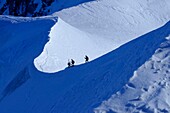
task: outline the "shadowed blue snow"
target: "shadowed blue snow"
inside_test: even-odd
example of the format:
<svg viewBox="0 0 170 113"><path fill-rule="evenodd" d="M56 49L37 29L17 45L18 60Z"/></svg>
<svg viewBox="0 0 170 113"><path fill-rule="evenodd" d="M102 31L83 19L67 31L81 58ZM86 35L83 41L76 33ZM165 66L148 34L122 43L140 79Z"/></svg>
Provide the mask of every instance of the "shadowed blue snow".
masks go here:
<svg viewBox="0 0 170 113"><path fill-rule="evenodd" d="M54 18L49 18L51 19L45 18L39 18L35 19L27 18L18 18L5 16L1 16L0 19L0 45L0 79L0 92L2 91L4 87L18 75L21 71L25 69L25 67L29 65L28 64L34 60L34 58L38 56L40 51L43 49L44 45L48 40L48 35L51 28L55 23L53 19L56 19Z"/></svg>
<svg viewBox="0 0 170 113"><path fill-rule="evenodd" d="M0 54L1 52L0 61L1 66L0 68L1 80L8 79L5 83L1 82L3 89L1 95L0 109L2 113L88 113L93 112L93 108L97 107L102 101L107 99L113 94L122 88L126 84L133 74L135 70L151 57L155 51L170 33L170 21L165 26L140 37L101 57L93 61L86 64L68 68L63 71L56 73L52 74L48 74L37 71L33 64L33 59L42 52L43 47L48 39L47 35L48 35L47 31L49 31L50 27L54 22L50 20L45 20L41 20L30 21L29 24L22 22L15 24L11 24L11 22L5 22L8 23L3 25L0 27L6 30L1 32L2 35L4 31L9 32L11 31L9 29L15 30L13 32L8 34L10 38L6 39L8 33L5 33L3 38L1 34L0 42L3 42L4 46L0 47ZM30 37L29 34L34 34L34 37ZM34 29L32 30L25 29L27 28ZM14 83L18 83L18 85L13 85ZM24 35L20 35L22 31ZM35 26L41 26L40 28Z"/></svg>

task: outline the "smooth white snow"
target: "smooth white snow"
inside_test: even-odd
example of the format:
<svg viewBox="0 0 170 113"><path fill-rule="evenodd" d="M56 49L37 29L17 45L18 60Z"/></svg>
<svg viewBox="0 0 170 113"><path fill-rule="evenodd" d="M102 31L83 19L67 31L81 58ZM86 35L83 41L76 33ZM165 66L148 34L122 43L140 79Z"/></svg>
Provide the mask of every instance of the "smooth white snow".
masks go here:
<svg viewBox="0 0 170 113"><path fill-rule="evenodd" d="M85 58L84 60L85 55L87 55L91 58L89 59L92 60L112 50L112 49L115 45L111 42L113 42L113 39L106 38L100 37L95 36L97 35L91 35L88 33L83 32L71 26L63 21L59 18L57 23L53 26L49 35L49 37L51 37L49 42L46 45L42 54L37 58L34 60L35 65L39 70L47 72L54 72L58 71L63 70L67 67L68 60L74 59L76 62L76 64L80 64L85 62Z"/></svg>
<svg viewBox="0 0 170 113"><path fill-rule="evenodd" d="M101 1L96 1L84 3L72 8L65 9L61 11L54 14L54 15L58 15L61 19L56 24L51 31L50 35L50 40L45 47L43 53L37 58L36 58L34 63L38 70L49 73L56 72L62 70L67 67L68 59L75 59L76 65L84 63L84 56L87 55L91 58L89 59L92 60L103 55L108 52L115 49L131 40L157 28L161 26L170 20L170 4L169 0L162 0L164 1L156 0L149 1L147 0L128 0L130 1L124 0L99 0Z"/></svg>

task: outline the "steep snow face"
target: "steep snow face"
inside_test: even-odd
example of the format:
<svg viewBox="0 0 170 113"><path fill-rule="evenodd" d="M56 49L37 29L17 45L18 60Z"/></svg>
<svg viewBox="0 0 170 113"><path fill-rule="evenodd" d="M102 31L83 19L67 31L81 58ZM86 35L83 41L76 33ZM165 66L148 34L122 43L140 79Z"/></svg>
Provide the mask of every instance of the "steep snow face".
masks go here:
<svg viewBox="0 0 170 113"><path fill-rule="evenodd" d="M18 80L21 80L21 82L16 82L18 81L12 82L13 86L9 87L8 89L12 88L11 89L19 84L22 84L25 80L29 78L29 76L23 77L21 72L26 72L24 71L23 71L29 63L33 62L34 58L38 56L42 51L44 46L47 42L49 37L48 36L50 29L55 23L55 17L51 17L33 18L20 18L5 16L0 16L0 55L0 84L0 93L1 93L11 80L12 81L15 77L17 80L17 75L19 76ZM0 99L1 97L2 99L2 94L0 94Z"/></svg>
<svg viewBox="0 0 170 113"><path fill-rule="evenodd" d="M46 45L43 52L42 53L39 57L35 59L35 65L39 70L47 72L54 72L62 70L66 68L67 66L68 60L74 59L76 62L76 64L80 64L86 61L85 60L84 58L86 54L87 55L90 56L90 60L92 60L108 52L115 46L112 42L113 42L113 39L106 38L102 37L97 37L96 35L92 35L88 33L83 32L71 26L60 19L59 19L57 23L53 26L49 35L49 37L51 37L49 42Z"/></svg>
<svg viewBox="0 0 170 113"><path fill-rule="evenodd" d="M169 20L170 20L170 4L169 0L154 0L150 1L146 0L140 1L142 0L118 0L120 1L114 0L101 0L99 1L95 1L82 4L78 6L63 10L54 14L59 16L61 18L57 24L53 28L49 36L50 40L45 47L43 53L39 57L35 59L35 64L38 70L45 72L56 72L64 69L67 65L68 59L72 59L76 60L76 64L84 63L84 56L87 55L90 57L90 60L97 58L127 42L145 33L157 28L161 26Z"/></svg>
<svg viewBox="0 0 170 113"><path fill-rule="evenodd" d="M159 49L157 49L154 55L137 70L134 73L134 74L127 84L123 87L120 91L113 95L108 100L103 102L99 107L95 109L95 113L105 113L109 111L111 111L119 113L123 113L127 112L131 113L133 112L137 112L144 113L142 112L166 113L170 112L170 96L169 92L170 88L170 35L168 38L167 36L167 41L161 44Z"/></svg>
<svg viewBox="0 0 170 113"><path fill-rule="evenodd" d="M165 25L165 26L158 29L140 37L130 42L107 54L93 61L86 64L65 69L66 70L56 73L50 74L37 71L33 64L33 58L42 51L42 47L47 39L47 32L54 22L47 19L46 21L44 20L39 21L37 20L19 24L15 24L14 28L15 28L13 35L10 27L13 26L13 23L0 23L4 27L6 31L10 28L6 35L11 35L10 36L9 40L6 40L6 36L0 39L7 46L0 47L1 52L0 61L1 61L0 72L1 76L5 77L9 77L7 84L1 88L0 99L0 109L2 113L69 113L91 113L102 101L107 99L113 94L120 90L129 80L133 75L134 71L136 70L150 58L159 47L161 43L165 41L165 37L167 37L170 33L170 22ZM23 29L24 35L18 33ZM34 34L34 37L29 35L29 33ZM0 34L5 33L1 29ZM44 29L46 31L39 32ZM26 44L21 40L25 40ZM28 31L28 25L30 26ZM134 85L128 85L132 87ZM18 28L17 30L16 25Z"/></svg>

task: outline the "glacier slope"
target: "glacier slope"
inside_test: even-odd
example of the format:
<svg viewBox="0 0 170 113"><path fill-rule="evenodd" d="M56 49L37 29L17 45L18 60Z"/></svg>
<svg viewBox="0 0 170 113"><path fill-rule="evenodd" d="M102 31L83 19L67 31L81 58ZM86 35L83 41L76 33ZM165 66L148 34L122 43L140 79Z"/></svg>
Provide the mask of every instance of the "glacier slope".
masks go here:
<svg viewBox="0 0 170 113"><path fill-rule="evenodd" d="M167 41L163 42L151 58L135 71L134 74L126 85L119 91L111 96L108 100L104 101L103 102L99 107L95 109L95 113L105 113L110 111L118 113L124 113L126 112L131 113L135 112L146 113L166 113L170 112L170 96L169 92L170 88L170 35L168 38L167 36Z"/></svg>
<svg viewBox="0 0 170 113"><path fill-rule="evenodd" d="M32 51L32 48L26 47L29 50L18 54L22 57L16 57L11 61L15 60L17 61L22 59L27 59L28 63L23 66L23 62L18 62L13 64L12 66L17 68L19 72L10 71L13 70L7 67L10 65L3 68L7 71L3 71L0 73L8 76L17 76L9 82L3 90L1 94L1 98L0 105L1 112L6 113L12 112L17 113L35 113L33 112L42 113L65 113L69 112L74 113L89 112L93 112L93 109L97 107L102 101L107 99L113 94L120 90L128 81L130 77L132 77L134 71L153 55L155 51L170 33L170 23L167 23L165 26L138 38L105 55L93 61L80 66L76 66L72 68L68 68L63 71L57 73L49 74L40 72L34 67L32 58L37 55L29 53L30 57L25 53ZM38 44L43 40L35 41L26 37L23 37L29 42L36 46L41 47L34 52L38 54L42 51L42 47L45 42ZM23 49L20 47L16 46L19 51ZM11 53L16 49L11 49ZM15 54L11 54L11 57L15 56ZM20 65L25 68L18 67ZM29 76L29 78L25 83L25 81ZM46 42L47 37L44 37ZM44 26L48 28L51 24L48 26ZM4 51L8 49L9 48L5 48ZM43 20L41 22L45 24ZM5 73L10 72L10 74ZM33 28L36 26L32 26ZM5 56L1 58L5 58ZM25 26L25 24L22 25Z"/></svg>
<svg viewBox="0 0 170 113"><path fill-rule="evenodd" d="M170 20L170 4L169 0L162 0L164 1L156 0L149 1L147 0L128 0L130 1L124 0L96 0L98 1L89 2L81 4L75 7L68 8L53 14L60 17L61 22L57 23L51 31L50 40L45 47L43 52L34 62L38 70L50 73L59 71L64 69L67 65L68 59L72 59L76 60L76 64L84 63L84 56L88 55L90 58L92 60L105 54L124 44L129 41L146 33L160 27ZM64 40L64 44L60 43Z"/></svg>
<svg viewBox="0 0 170 113"><path fill-rule="evenodd" d="M57 23L53 26L49 35L49 37L51 37L48 43L45 45L44 50L40 56L34 60L34 63L37 68L41 71L48 72L56 72L62 70L64 70L67 66L67 62L72 59L76 60L76 65L80 64L85 62L84 56L86 55L90 56L90 60L92 60L109 52L115 45L112 42L114 41L111 39L109 39L101 37L97 37L96 35L92 35L88 33L83 32L76 28L69 25L59 18Z"/></svg>
<svg viewBox="0 0 170 113"><path fill-rule="evenodd" d="M34 58L38 56L41 53L44 46L47 42L49 37L48 36L49 32L51 28L55 23L56 21L56 17L51 17L31 18L27 18L17 17L19 18L8 16L0 16L0 30L1 28L0 42L1 46L0 47L0 55L1 53L0 60L0 91L1 93L4 89L9 83L11 81L16 77L18 73L25 68L31 62L33 62ZM0 99L4 96L0 95Z"/></svg>

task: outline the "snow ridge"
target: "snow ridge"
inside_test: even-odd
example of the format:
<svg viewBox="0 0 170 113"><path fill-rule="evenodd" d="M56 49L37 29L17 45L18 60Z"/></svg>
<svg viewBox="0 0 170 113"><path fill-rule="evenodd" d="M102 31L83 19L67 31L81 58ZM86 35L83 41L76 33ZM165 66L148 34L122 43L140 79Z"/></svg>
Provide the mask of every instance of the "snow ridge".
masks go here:
<svg viewBox="0 0 170 113"><path fill-rule="evenodd" d="M9 88L6 93L7 93L3 100L0 102L0 106L1 112L6 113L12 112L17 113L31 113L35 112L42 113L69 113L67 112L76 113L86 112L90 113L93 112L93 109L100 105L102 101L108 99L113 94L122 89L122 88L129 80L133 75L134 71L136 70L149 59L160 45L170 33L170 21L165 26L140 37L132 41L109 53L93 61L80 66L76 66L72 68L68 68L63 71L56 73L51 74L39 72L34 66L31 59L36 56L30 56L29 61L28 59L28 55L24 53L20 54L23 58L28 60L27 65L21 65L23 62L17 62L22 66L19 70L18 64L12 64L13 67L17 66L18 70L20 73L25 66L29 73L30 78L19 87L16 84L16 88ZM8 70L12 76L16 76L16 71L9 67L3 66L4 70ZM133 89L135 89L136 85L130 84L128 85ZM7 71L3 71L1 70L1 74L5 75ZM39 49L35 52L40 53L43 49ZM28 52L33 50L27 46ZM37 47L37 42L31 44ZM11 81L19 80L13 77ZM43 23L48 25L50 23L44 23L44 21L40 21ZM5 86L10 86L11 82L8 82L9 84ZM120 91L123 95L124 90ZM22 83L22 78L21 81L18 83ZM19 60L18 58L14 60Z"/></svg>
<svg viewBox="0 0 170 113"><path fill-rule="evenodd" d="M68 112L70 111L75 113L86 112L92 112L93 108L98 106L101 101L105 98L109 98L110 94L116 93L116 91L121 89L123 85L123 84L127 83L129 79L133 74L134 71L138 69L142 64L152 56L155 51L164 40L165 42L165 37L167 37L170 33L170 22L163 27L138 38L124 45L112 52L94 61L91 65L96 66L91 73L87 74L78 82L59 99L55 105L55 109L53 109L52 113L58 112L60 113L64 112ZM59 109L57 108L62 108L67 106L67 109ZM91 67L87 67L90 68L90 69L85 69L91 71ZM80 109L76 109L78 105ZM121 93L125 92L122 89ZM125 53L125 50L129 50L127 51ZM90 87L93 86L93 88ZM156 34L161 34L159 35ZM115 56L120 56L118 57Z"/></svg>
<svg viewBox="0 0 170 113"><path fill-rule="evenodd" d="M0 99L0 112L5 113L90 113L94 112L98 113L113 112L170 112L169 103L170 105L169 94L169 86L170 41L170 19L169 10L170 2L167 0L160 1L156 0L118 0L99 0L89 3L87 3L58 12L53 15L48 17L32 18L21 18L6 16L0 16L0 32L1 36L0 41ZM71 68L66 68L67 60L71 58L76 59L77 65ZM90 62L80 65L84 61L83 58L86 54L90 56ZM56 19L55 15L61 17ZM36 57L42 52L42 53L37 59ZM90 47L85 47L86 44Z"/></svg>
<svg viewBox="0 0 170 113"><path fill-rule="evenodd" d="M162 26L170 20L170 7L169 0L160 1L154 0L150 1L146 0L140 1L142 0L128 0L130 1L122 0L118 1L114 0L99 0L101 1L96 1L84 3L79 5L75 7L68 8L54 14L55 15L59 16L59 21L53 27L51 31L49 36L50 40L46 45L43 52L39 57L35 59L35 64L38 70L49 73L57 72L63 70L67 65L68 59L74 59L77 65L84 63L84 56L88 55L91 61L111 51L132 40Z"/></svg>

